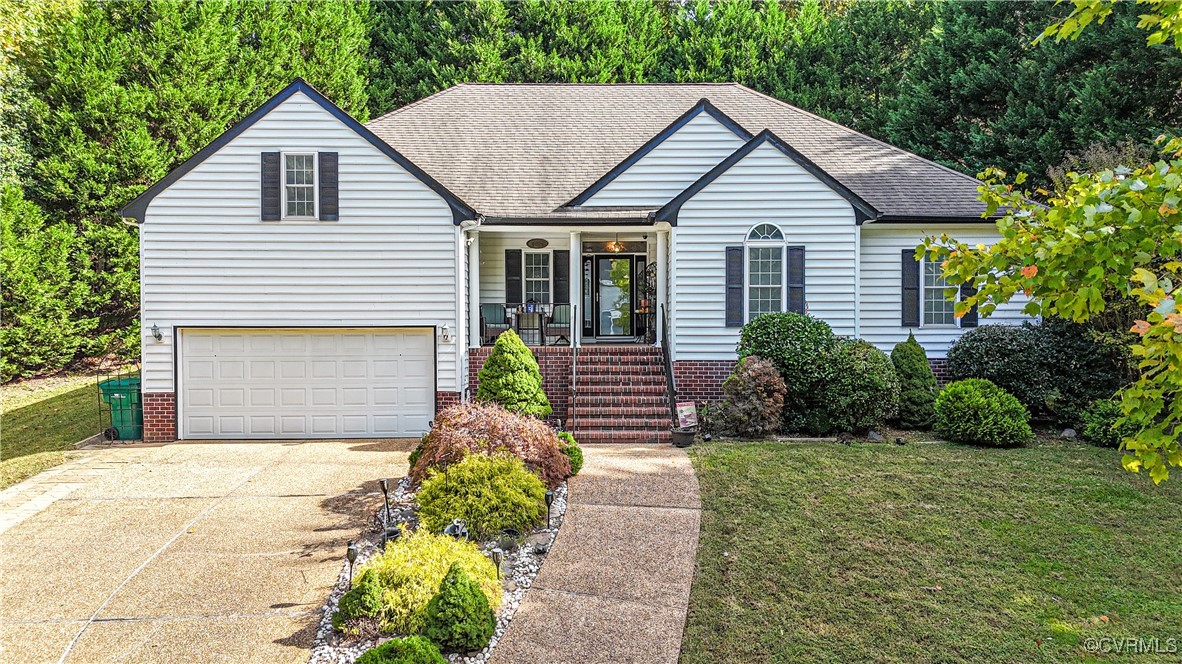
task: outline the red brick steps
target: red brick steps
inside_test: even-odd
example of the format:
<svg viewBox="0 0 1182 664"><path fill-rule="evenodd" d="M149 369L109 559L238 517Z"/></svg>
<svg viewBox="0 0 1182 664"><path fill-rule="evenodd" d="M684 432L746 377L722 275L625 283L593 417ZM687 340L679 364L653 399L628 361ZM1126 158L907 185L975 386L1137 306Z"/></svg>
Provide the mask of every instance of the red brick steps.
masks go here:
<svg viewBox="0 0 1182 664"><path fill-rule="evenodd" d="M672 439L669 431L671 422L663 360L660 349L647 346L584 346L577 351L576 370L570 425L573 434L580 443L668 443Z"/></svg>

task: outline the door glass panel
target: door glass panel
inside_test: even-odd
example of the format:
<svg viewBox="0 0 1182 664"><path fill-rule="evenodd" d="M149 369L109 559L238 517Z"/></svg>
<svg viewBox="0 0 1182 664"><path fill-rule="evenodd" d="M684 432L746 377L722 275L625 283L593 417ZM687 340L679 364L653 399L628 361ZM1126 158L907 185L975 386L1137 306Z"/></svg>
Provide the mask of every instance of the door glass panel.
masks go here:
<svg viewBox="0 0 1182 664"><path fill-rule="evenodd" d="M594 332L592 326L594 316L592 304L594 297L592 278L592 262L589 256L583 259L582 315L584 331L584 335L593 336Z"/></svg>
<svg viewBox="0 0 1182 664"><path fill-rule="evenodd" d="M598 292L599 296L598 319L599 334L605 336L630 336L632 332L631 274L633 261L632 257L608 258L598 258Z"/></svg>

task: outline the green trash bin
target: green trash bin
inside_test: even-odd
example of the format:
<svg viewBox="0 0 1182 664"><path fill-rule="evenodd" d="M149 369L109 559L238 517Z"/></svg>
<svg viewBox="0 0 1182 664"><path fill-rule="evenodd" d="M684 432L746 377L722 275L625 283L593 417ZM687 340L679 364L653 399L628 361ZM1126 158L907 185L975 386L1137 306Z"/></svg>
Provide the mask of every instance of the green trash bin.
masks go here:
<svg viewBox="0 0 1182 664"><path fill-rule="evenodd" d="M109 406L111 426L107 437L114 440L136 440L142 438L143 426L143 415L139 376L105 381L99 384L103 402Z"/></svg>

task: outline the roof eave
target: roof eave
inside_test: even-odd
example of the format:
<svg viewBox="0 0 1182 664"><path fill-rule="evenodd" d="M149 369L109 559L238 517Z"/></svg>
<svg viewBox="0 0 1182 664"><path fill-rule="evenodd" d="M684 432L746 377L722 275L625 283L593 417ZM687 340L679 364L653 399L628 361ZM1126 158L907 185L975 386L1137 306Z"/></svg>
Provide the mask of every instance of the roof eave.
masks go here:
<svg viewBox="0 0 1182 664"><path fill-rule="evenodd" d="M464 220L476 218L475 210L416 165L378 137L371 131L301 78L297 78L287 87L170 172L118 211L122 217L144 223L148 206L156 196L215 153L297 92L303 93L442 197L448 205L457 226Z"/></svg>

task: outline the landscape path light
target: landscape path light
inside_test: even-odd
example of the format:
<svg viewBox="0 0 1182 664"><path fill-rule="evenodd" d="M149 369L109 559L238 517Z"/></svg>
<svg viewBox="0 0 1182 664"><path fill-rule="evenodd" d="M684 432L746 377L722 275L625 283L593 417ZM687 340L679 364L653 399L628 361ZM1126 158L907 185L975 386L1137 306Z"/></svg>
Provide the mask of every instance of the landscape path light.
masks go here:
<svg viewBox="0 0 1182 664"><path fill-rule="evenodd" d="M496 567L497 573L497 578L500 579L502 575L502 565L504 558L504 552L499 548L494 548L490 553L492 561Z"/></svg>
<svg viewBox="0 0 1182 664"><path fill-rule="evenodd" d="M347 544L346 557L349 564L349 588L351 591L352 587L353 567L358 555L358 550L353 540L349 540Z"/></svg>
<svg viewBox="0 0 1182 664"><path fill-rule="evenodd" d="M551 490L547 490L545 493L545 502L547 509L547 529L551 529L551 506L553 502L554 498L554 492Z"/></svg>

